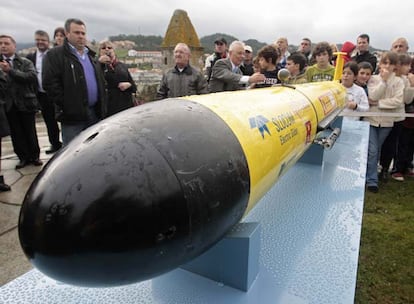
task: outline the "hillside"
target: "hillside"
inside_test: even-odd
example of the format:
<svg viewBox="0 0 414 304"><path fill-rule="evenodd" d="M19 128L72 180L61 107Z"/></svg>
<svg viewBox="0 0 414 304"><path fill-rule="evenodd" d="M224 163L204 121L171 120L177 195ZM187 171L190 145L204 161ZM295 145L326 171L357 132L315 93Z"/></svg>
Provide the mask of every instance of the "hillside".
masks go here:
<svg viewBox="0 0 414 304"><path fill-rule="evenodd" d="M150 35L146 36L144 35L120 34L118 35L108 37L112 41L121 41L128 40L132 41L137 45L136 50L141 51L157 51L161 50L161 44L164 38L161 36ZM212 53L214 50L214 42L218 37L223 37L230 43L235 40L238 40L238 38L228 34L220 33L216 33L211 35L200 37L200 43L204 48L204 53ZM255 39L249 39L244 41L247 44L251 46L256 54L258 50L268 44L265 42L261 42ZM17 49L18 51L29 48L34 46L33 41L28 43L17 43ZM293 51L297 49L297 45L289 45L289 50ZM371 47L370 48L371 52L377 51L381 51L381 50ZM339 43L336 45L340 48L343 44Z"/></svg>
<svg viewBox="0 0 414 304"><path fill-rule="evenodd" d="M120 34L116 36L111 36L108 38L112 41L120 41L127 40L132 41L137 45L136 50L140 51L151 50L161 50L160 46L164 37L158 36L130 35ZM219 38L223 37L230 43L235 40L238 40L238 38L227 34L220 33L216 33L208 36L201 37L200 42L203 47L205 53L212 53L214 50L214 41ZM254 39L250 39L243 42L251 46L255 52L266 44Z"/></svg>

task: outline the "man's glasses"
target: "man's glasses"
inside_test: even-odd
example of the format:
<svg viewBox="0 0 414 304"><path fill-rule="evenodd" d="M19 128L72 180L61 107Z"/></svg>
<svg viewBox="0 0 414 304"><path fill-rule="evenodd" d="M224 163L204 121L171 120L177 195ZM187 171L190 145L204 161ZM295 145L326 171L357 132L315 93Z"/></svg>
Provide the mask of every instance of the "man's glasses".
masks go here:
<svg viewBox="0 0 414 304"><path fill-rule="evenodd" d="M405 46L403 45L394 45L393 49L394 48L402 48Z"/></svg>
<svg viewBox="0 0 414 304"><path fill-rule="evenodd" d="M109 46L105 46L101 47L101 49L113 49L113 47Z"/></svg>
<svg viewBox="0 0 414 304"><path fill-rule="evenodd" d="M215 44L220 46L224 44L225 43L220 42L216 42Z"/></svg>

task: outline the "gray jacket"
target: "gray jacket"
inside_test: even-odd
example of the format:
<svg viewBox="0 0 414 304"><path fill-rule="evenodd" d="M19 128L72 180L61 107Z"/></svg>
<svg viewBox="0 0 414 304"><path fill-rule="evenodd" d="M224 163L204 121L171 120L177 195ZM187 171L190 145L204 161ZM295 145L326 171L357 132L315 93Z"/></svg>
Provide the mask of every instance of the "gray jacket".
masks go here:
<svg viewBox="0 0 414 304"><path fill-rule="evenodd" d="M211 78L209 84L209 88L210 92L234 91L242 89L243 87L239 82L243 75L239 68L236 74L232 70L232 64L229 57L225 59L221 59L216 62L213 67Z"/></svg>
<svg viewBox="0 0 414 304"><path fill-rule="evenodd" d="M189 65L187 65L181 73L176 66L169 70L164 74L157 92L157 99L161 99L174 97L178 97L192 95L204 94L208 93L207 82L201 72Z"/></svg>
<svg viewBox="0 0 414 304"><path fill-rule="evenodd" d="M28 59L15 54L13 61L13 67L8 74L6 87L4 89L3 95L5 96L6 112L10 110L13 105L15 106L18 111L25 112L38 112L39 106L36 95L37 87L37 77L35 68L32 62Z"/></svg>

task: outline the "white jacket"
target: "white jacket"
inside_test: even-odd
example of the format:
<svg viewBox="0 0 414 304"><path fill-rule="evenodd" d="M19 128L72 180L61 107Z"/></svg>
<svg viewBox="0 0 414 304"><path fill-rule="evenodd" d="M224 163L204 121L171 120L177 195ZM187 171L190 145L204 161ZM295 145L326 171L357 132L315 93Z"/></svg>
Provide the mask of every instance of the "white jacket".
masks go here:
<svg viewBox="0 0 414 304"><path fill-rule="evenodd" d="M370 105L370 111L374 112L395 113L405 113L404 98L404 83L401 77L397 77L393 72L387 81L383 81L380 75L373 75L368 83L368 98L378 102ZM382 116L365 117L364 120L370 122L370 125L377 127L392 127L395 121L404 120L404 117L396 115L396 117Z"/></svg>

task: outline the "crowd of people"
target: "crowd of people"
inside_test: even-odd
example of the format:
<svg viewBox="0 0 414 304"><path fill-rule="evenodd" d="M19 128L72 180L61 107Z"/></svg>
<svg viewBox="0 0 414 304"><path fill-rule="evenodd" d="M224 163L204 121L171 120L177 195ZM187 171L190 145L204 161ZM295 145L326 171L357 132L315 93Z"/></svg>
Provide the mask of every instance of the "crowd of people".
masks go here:
<svg viewBox="0 0 414 304"><path fill-rule="evenodd" d="M102 119L116 113L133 106L133 95L136 91L136 85L131 76L126 65L118 60L113 49L113 45L107 41L101 43L97 54L87 46L86 25L81 19L67 19L63 27L58 27L54 32L52 48L48 33L42 30L37 30L34 34L36 51L24 57L16 53L16 41L11 35L0 35L0 138L10 135L14 151L20 160L15 168L20 169L30 165L39 166L43 164L39 157L40 153L35 122L35 115L40 109L47 129L50 148L44 152L48 154L54 153L66 145L83 130ZM10 186L5 183L4 177L0 174L0 191L10 191Z"/></svg>
<svg viewBox="0 0 414 304"><path fill-rule="evenodd" d="M133 95L137 89L126 65L118 60L111 41L103 41L96 52L87 46L86 25L81 19L67 19L63 27L55 28L52 45L46 32L40 29L34 33L36 51L25 58L16 53L16 42L12 36L0 34L0 157L1 153L1 137L11 136L14 151L19 159L16 170L29 165L42 166L35 124L35 114L40 108L47 129L50 146L46 153L54 153L66 145L83 130L102 119L134 106ZM369 146L366 184L369 191L378 192L379 179L386 181L390 170L392 178L402 182L406 176L414 177L413 163L414 139L414 118L405 117L404 113L414 113L414 75L410 73L413 59L408 55L408 41L400 37L392 43L390 51L384 52L378 62L376 56L369 51L369 35L362 34L357 37L355 44L349 41L344 43L341 50L345 59L341 82L347 92L346 112L359 112L348 119L365 120L370 123ZM288 69L288 78L282 80L289 84L300 84L308 82L329 81L334 79L336 60L336 46L327 42L320 42L313 45L309 38L303 38L297 50L289 53L287 37L280 37L275 42L260 49L255 57L252 47L240 41L227 42L225 38L217 38L214 43L214 53L207 57L202 71L190 65L191 49L184 43L178 43L174 49L175 66L164 73L155 99L268 87L280 83L278 74L281 69ZM0 191L9 191L10 187L0 174ZM378 116L363 116L366 111L377 112ZM378 175L378 166L383 169Z"/></svg>
<svg viewBox="0 0 414 304"><path fill-rule="evenodd" d="M369 122L370 128L366 181L367 189L376 194L379 190L379 180L387 181L389 174L397 181L404 181L404 177L414 177L413 162L414 143L413 132L413 118L405 117L404 112L414 113L414 75L410 72L414 61L408 54L408 41L404 38L398 38L393 42L389 51L384 52L379 59L369 51L370 36L363 33L356 38L356 44L346 41L339 51L335 45L325 42L316 43L313 47L310 38L303 38L297 50L291 53L288 50L288 40L284 37L277 39L274 44L267 45L260 49L254 58L252 48L240 41L234 41L228 45L224 38L215 39L215 52L206 59L204 70L198 72L189 65L191 52L187 45L179 45L186 48L186 59L184 64L177 48L174 52L177 65L167 72L163 77L158 95L159 99L187 95L260 88L272 86L281 82L277 73L285 67L289 72L289 77L284 82L288 84L299 84L309 82L330 81L334 79L337 51L341 52L345 62L342 73L341 83L345 88L348 96L344 113L358 112L347 119L362 120ZM363 114L367 111L376 113L376 116Z"/></svg>

